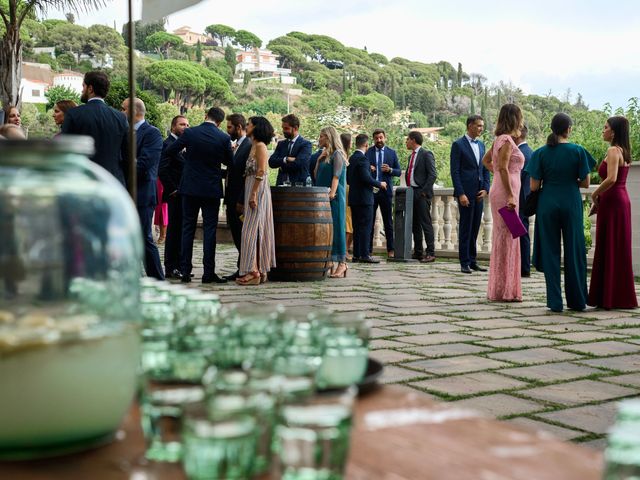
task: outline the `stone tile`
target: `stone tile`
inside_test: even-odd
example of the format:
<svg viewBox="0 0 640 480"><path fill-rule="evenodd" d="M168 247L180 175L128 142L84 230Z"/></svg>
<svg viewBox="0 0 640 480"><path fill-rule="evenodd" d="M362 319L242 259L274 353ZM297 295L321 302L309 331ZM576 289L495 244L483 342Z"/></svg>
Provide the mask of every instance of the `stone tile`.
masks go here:
<svg viewBox="0 0 640 480"><path fill-rule="evenodd" d="M448 403L452 406L472 409L493 417L501 417L536 412L544 409L544 406L534 401L522 399L505 394L494 394L492 395L474 397Z"/></svg>
<svg viewBox="0 0 640 480"><path fill-rule="evenodd" d="M373 350L381 349L394 348L406 347L409 345L406 343L400 342L393 340L389 340L375 339L370 342L370 349Z"/></svg>
<svg viewBox="0 0 640 480"><path fill-rule="evenodd" d="M413 315L434 314L438 314L442 311L442 307L438 306L433 306L432 302L424 301L425 306L419 307L404 307L382 306L378 306L377 310L381 312L386 312L392 314Z"/></svg>
<svg viewBox="0 0 640 480"><path fill-rule="evenodd" d="M576 405L614 399L631 395L638 394L637 390L607 383L591 380L580 380L572 382L563 383L519 391L520 394L534 399L566 405Z"/></svg>
<svg viewBox="0 0 640 480"><path fill-rule="evenodd" d="M460 342L478 340L478 338L474 336L455 333L443 333L439 334L430 334L424 335L404 336L396 337L395 340L418 345L432 345L448 343Z"/></svg>
<svg viewBox="0 0 640 480"><path fill-rule="evenodd" d="M400 352L395 350L387 349L379 349L371 352L371 357L380 361L385 364L412 361L418 360L421 358L419 356L410 354L405 352Z"/></svg>
<svg viewBox="0 0 640 480"><path fill-rule="evenodd" d="M625 328L610 328L606 330L603 330L603 332L607 332L630 337L640 337L640 328L626 328L626 325Z"/></svg>
<svg viewBox="0 0 640 480"><path fill-rule="evenodd" d="M426 372L439 375L472 372L499 368L507 366L506 363L477 356L470 355L442 358L418 361L405 364L405 366L426 371Z"/></svg>
<svg viewBox="0 0 640 480"><path fill-rule="evenodd" d="M566 341L575 342L591 342L604 339L614 338L625 338L623 335L613 334L605 332L578 331L569 333L549 335L550 338Z"/></svg>
<svg viewBox="0 0 640 480"><path fill-rule="evenodd" d="M384 328L379 328L375 327L377 328L371 328L370 335L370 337L374 339L381 338L392 337L396 337L404 334L391 330Z"/></svg>
<svg viewBox="0 0 640 480"><path fill-rule="evenodd" d="M518 417L507 421L510 423L531 430L538 432L544 432L550 434L555 437L562 440L570 440L585 435L585 433L570 429L561 427L544 422L524 417Z"/></svg>
<svg viewBox="0 0 640 480"><path fill-rule="evenodd" d="M464 328L448 323L427 323L425 324L414 324L404 325L394 324L394 326L389 328L398 332L416 334L443 333L454 332L462 330Z"/></svg>
<svg viewBox="0 0 640 480"><path fill-rule="evenodd" d="M633 372L640 371L640 354L630 354L632 355L619 356L587 360L581 360L580 363L595 367L624 372Z"/></svg>
<svg viewBox="0 0 640 480"><path fill-rule="evenodd" d="M393 316L385 317L389 320L400 324L413 323L432 323L452 321L453 319L444 315L438 314L425 314L421 315L413 315Z"/></svg>
<svg viewBox="0 0 640 480"><path fill-rule="evenodd" d="M533 336L541 334L538 331L521 328L506 328L504 329L478 330L474 330L473 334L483 337L493 339L500 339L514 337L529 336Z"/></svg>
<svg viewBox="0 0 640 480"><path fill-rule="evenodd" d="M619 318L599 320L592 321L591 323L602 327L623 326L629 326L636 327L636 326L640 327L640 318L636 317L630 317L628 318Z"/></svg>
<svg viewBox="0 0 640 480"><path fill-rule="evenodd" d="M611 341L603 341L601 342L586 343L565 345L557 348L561 348L567 351L585 353L600 356L618 355L628 353L636 352L640 351L640 346L623 342Z"/></svg>
<svg viewBox="0 0 640 480"><path fill-rule="evenodd" d="M550 339L537 337L518 337L514 338L510 338L506 339L476 342L476 344L495 348L527 348L549 346L557 344L558 342Z"/></svg>
<svg viewBox="0 0 640 480"><path fill-rule="evenodd" d="M525 322L517 320L500 318L502 319L471 320L465 321L456 321L455 324L466 328L473 329L495 329L502 328L521 327L525 327L528 325Z"/></svg>
<svg viewBox="0 0 640 480"><path fill-rule="evenodd" d="M450 343L450 344L423 346L413 346L402 349L404 350L418 354L425 357L429 357L433 358L438 357L455 356L482 353L490 351L492 349L465 343Z"/></svg>
<svg viewBox="0 0 640 480"><path fill-rule="evenodd" d="M585 318L597 320L608 319L617 319L634 316L634 314L628 311L612 310L590 310L583 312L577 313L575 314L581 318Z"/></svg>
<svg viewBox="0 0 640 480"><path fill-rule="evenodd" d="M383 318L368 318L367 321L370 325L372 327L377 327L386 328L397 325L393 322L391 322Z"/></svg>
<svg viewBox="0 0 640 480"><path fill-rule="evenodd" d="M568 362L561 362L559 363L550 363L541 365L513 368L506 369L498 371L499 373L516 377L545 382L554 382L568 380L592 375L598 373L605 373L598 369Z"/></svg>
<svg viewBox="0 0 640 480"><path fill-rule="evenodd" d="M632 373L634 374L629 374L613 376L599 378L600 381L604 381L624 385L628 385L640 388L640 373Z"/></svg>
<svg viewBox="0 0 640 480"><path fill-rule="evenodd" d="M371 304L365 303L349 303L347 304L335 304L331 305L332 309L336 311L342 312L361 311L369 309L371 306ZM362 300L361 298L357 300Z"/></svg>
<svg viewBox="0 0 640 480"><path fill-rule="evenodd" d="M522 364L532 364L559 361L574 360L582 357L579 355L547 347L541 347L539 348L534 348L490 354L487 356L499 360Z"/></svg>
<svg viewBox="0 0 640 480"><path fill-rule="evenodd" d="M566 426L599 434L605 434L609 428L613 425L617 409L617 402L600 403L602 404L570 408L547 413L535 414L541 419L556 422Z"/></svg>
<svg viewBox="0 0 640 480"><path fill-rule="evenodd" d="M569 323L576 320L568 315L557 314L544 314L540 315L528 314L526 312L522 312L528 322L539 324L562 324ZM548 312L550 310L544 309Z"/></svg>
<svg viewBox="0 0 640 480"><path fill-rule="evenodd" d="M427 375L421 373L396 366L385 366L382 374L381 383L392 383L403 382L414 379L419 379L423 378Z"/></svg>
<svg viewBox="0 0 640 480"><path fill-rule="evenodd" d="M479 310L472 309L464 312L463 316L468 319L478 320L491 319L504 319L513 317L518 315L510 311L504 310ZM500 325L494 328L502 328Z"/></svg>
<svg viewBox="0 0 640 480"><path fill-rule="evenodd" d="M384 302L380 303L381 306L397 308L400 307L404 309L411 308L419 308L431 305L425 300L419 300L409 301L405 300L403 301L394 301Z"/></svg>
<svg viewBox="0 0 640 480"><path fill-rule="evenodd" d="M539 334L547 333L552 334L562 334L574 332L586 332L599 330L602 328L596 326L580 323L564 323L562 324L549 324L533 326L529 326L527 327L536 330L540 332Z"/></svg>
<svg viewBox="0 0 640 480"><path fill-rule="evenodd" d="M459 396L472 395L487 392L505 390L511 390L516 388L527 387L527 383L489 372L480 372L469 374L452 376L441 378L428 379L420 382L412 383L411 386L422 388L432 391L444 393L453 396Z"/></svg>
<svg viewBox="0 0 640 480"><path fill-rule="evenodd" d="M600 451L604 451L606 449L607 445L607 438L608 437L604 436L603 437L585 442L578 442L578 445L587 447L596 450Z"/></svg>

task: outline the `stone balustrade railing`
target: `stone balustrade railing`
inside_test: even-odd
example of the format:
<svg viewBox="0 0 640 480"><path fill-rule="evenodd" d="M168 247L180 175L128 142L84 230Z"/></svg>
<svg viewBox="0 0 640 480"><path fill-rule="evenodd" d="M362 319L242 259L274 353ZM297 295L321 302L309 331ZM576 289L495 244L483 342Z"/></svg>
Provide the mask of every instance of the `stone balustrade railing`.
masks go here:
<svg viewBox="0 0 640 480"><path fill-rule="evenodd" d="M439 188L434 188L434 197L431 210L436 252L436 256L447 257L458 257L458 221L459 217L458 204L453 195L453 188ZM487 197L484 202L483 217L477 241L478 257L486 259L490 257L493 221L489 198ZM378 209L374 230L374 247L385 247L384 231L380 212ZM590 264L593 257L595 246L596 214L590 218L591 244L588 248L587 254ZM533 239L535 224L535 217L530 217L529 228L530 239ZM596 187L581 189L583 200L587 199Z"/></svg>

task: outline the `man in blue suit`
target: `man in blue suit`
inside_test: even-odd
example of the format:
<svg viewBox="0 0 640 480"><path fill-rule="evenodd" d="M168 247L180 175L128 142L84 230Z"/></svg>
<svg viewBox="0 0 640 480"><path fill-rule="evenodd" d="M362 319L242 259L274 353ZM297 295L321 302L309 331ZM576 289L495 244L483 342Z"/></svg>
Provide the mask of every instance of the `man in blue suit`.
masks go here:
<svg viewBox="0 0 640 480"><path fill-rule="evenodd" d="M373 224L374 186L383 190L387 188L387 184L376 180L371 176L370 163L365 154L368 146L368 135L360 134L355 138L356 149L350 158L347 170L347 181L349 185L348 201L352 210L353 232L353 261L363 263L379 263L379 261L371 256L370 239L370 232Z"/></svg>
<svg viewBox="0 0 640 480"><path fill-rule="evenodd" d="M183 215L183 235L181 249L181 264L182 282L187 283L191 281L193 245L199 210L202 210L204 236L203 243L203 272L202 283L225 283L226 281L215 274L216 235L220 203L223 196L222 180L223 176L222 165L229 166L232 161L232 153L231 140L228 134L217 128L225 118L225 112L216 106L208 110L204 121L201 125L187 129L167 150L167 155L174 155L186 148L185 161L179 192L182 197Z"/></svg>
<svg viewBox="0 0 640 480"><path fill-rule="evenodd" d="M67 110L61 130L63 134L87 135L93 137L95 144L95 153L89 158L108 171L124 185L128 144L128 123L126 118L123 114L105 104L104 99L108 94L110 83L108 78L104 72L93 71L86 73L83 82L81 101L86 104Z"/></svg>
<svg viewBox="0 0 640 480"><path fill-rule="evenodd" d="M470 274L474 271L486 271L486 269L478 265L476 261L477 252L476 247L477 237L481 222L483 210L483 199L487 196L490 185L490 178L489 171L482 165L482 159L485 153L485 146L482 141L478 140L484 129L484 119L478 115L472 115L467 118L467 133L452 143L450 158L450 166L451 176L454 188L454 197L458 200L459 212L459 226L458 230L459 248L459 257L462 273Z"/></svg>
<svg viewBox="0 0 640 480"><path fill-rule="evenodd" d="M299 133L300 121L294 114L289 114L282 118L282 131L285 139L278 143L274 152L269 159L269 168L279 169L276 185L282 185L288 182L292 185L299 183L305 184L307 177L309 177L309 162L312 150L312 146L310 142L302 137Z"/></svg>
<svg viewBox="0 0 640 480"><path fill-rule="evenodd" d="M180 254L182 238L182 199L178 192L185 160L183 152L179 152L173 156L167 156L167 148L175 142L189 126L187 118L179 114L172 119L170 134L164 141L159 170L159 177L163 185L163 200L168 206L168 222L164 254L164 265L167 278L183 279L180 270Z"/></svg>
<svg viewBox="0 0 640 480"><path fill-rule="evenodd" d="M385 145L386 139L385 131L381 129L376 129L373 133L374 146L367 150L366 156L369 161L370 165L371 176L379 182L385 182L388 187L380 190L374 194L373 215L374 220L379 206L384 226L388 257L393 258L395 254L394 251L394 245L392 211L393 193L393 177L401 177L401 168L395 151ZM370 234L370 250L373 250L373 224Z"/></svg>
<svg viewBox="0 0 640 480"><path fill-rule="evenodd" d="M159 130L145 121L146 108L144 102L136 97L133 103L136 137L136 149L137 195L136 204L143 234L144 246L144 266L147 275L164 281L164 275L158 250L152 235L152 223L154 211L157 204L157 188L158 170L163 144L162 136ZM130 107L128 98L122 102L122 111L128 116Z"/></svg>
<svg viewBox="0 0 640 480"><path fill-rule="evenodd" d="M529 230L529 217L524 214L524 210L526 199L530 192L530 176L526 171L526 167L533 153L533 151L526 141L528 129L525 124L521 129L521 135L516 141L517 146L524 155L525 161L521 174L521 186L519 200L519 216L527 231L526 235L520 236L521 263L521 277L530 277L530 251L531 253Z"/></svg>

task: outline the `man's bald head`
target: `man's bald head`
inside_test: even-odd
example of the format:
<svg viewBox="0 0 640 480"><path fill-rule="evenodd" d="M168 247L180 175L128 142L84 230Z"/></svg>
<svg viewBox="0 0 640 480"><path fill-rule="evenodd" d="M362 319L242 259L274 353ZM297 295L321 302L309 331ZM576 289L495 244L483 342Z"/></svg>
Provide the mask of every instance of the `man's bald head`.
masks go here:
<svg viewBox="0 0 640 480"><path fill-rule="evenodd" d="M146 114L146 107L143 101L138 98L134 98L133 104L134 108L134 117L136 121L144 119ZM129 113L129 98L126 98L122 103L122 110L128 117Z"/></svg>

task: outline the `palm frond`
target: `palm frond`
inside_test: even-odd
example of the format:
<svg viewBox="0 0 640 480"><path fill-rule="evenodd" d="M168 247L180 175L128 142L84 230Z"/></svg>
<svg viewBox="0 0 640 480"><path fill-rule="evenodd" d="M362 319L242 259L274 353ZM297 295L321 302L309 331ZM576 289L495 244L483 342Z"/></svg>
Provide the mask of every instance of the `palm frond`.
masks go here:
<svg viewBox="0 0 640 480"><path fill-rule="evenodd" d="M107 5L111 0L31 0L30 2L36 10L40 13L44 13L51 8L62 10L67 10L78 13L83 12L87 12L92 10L96 10Z"/></svg>

